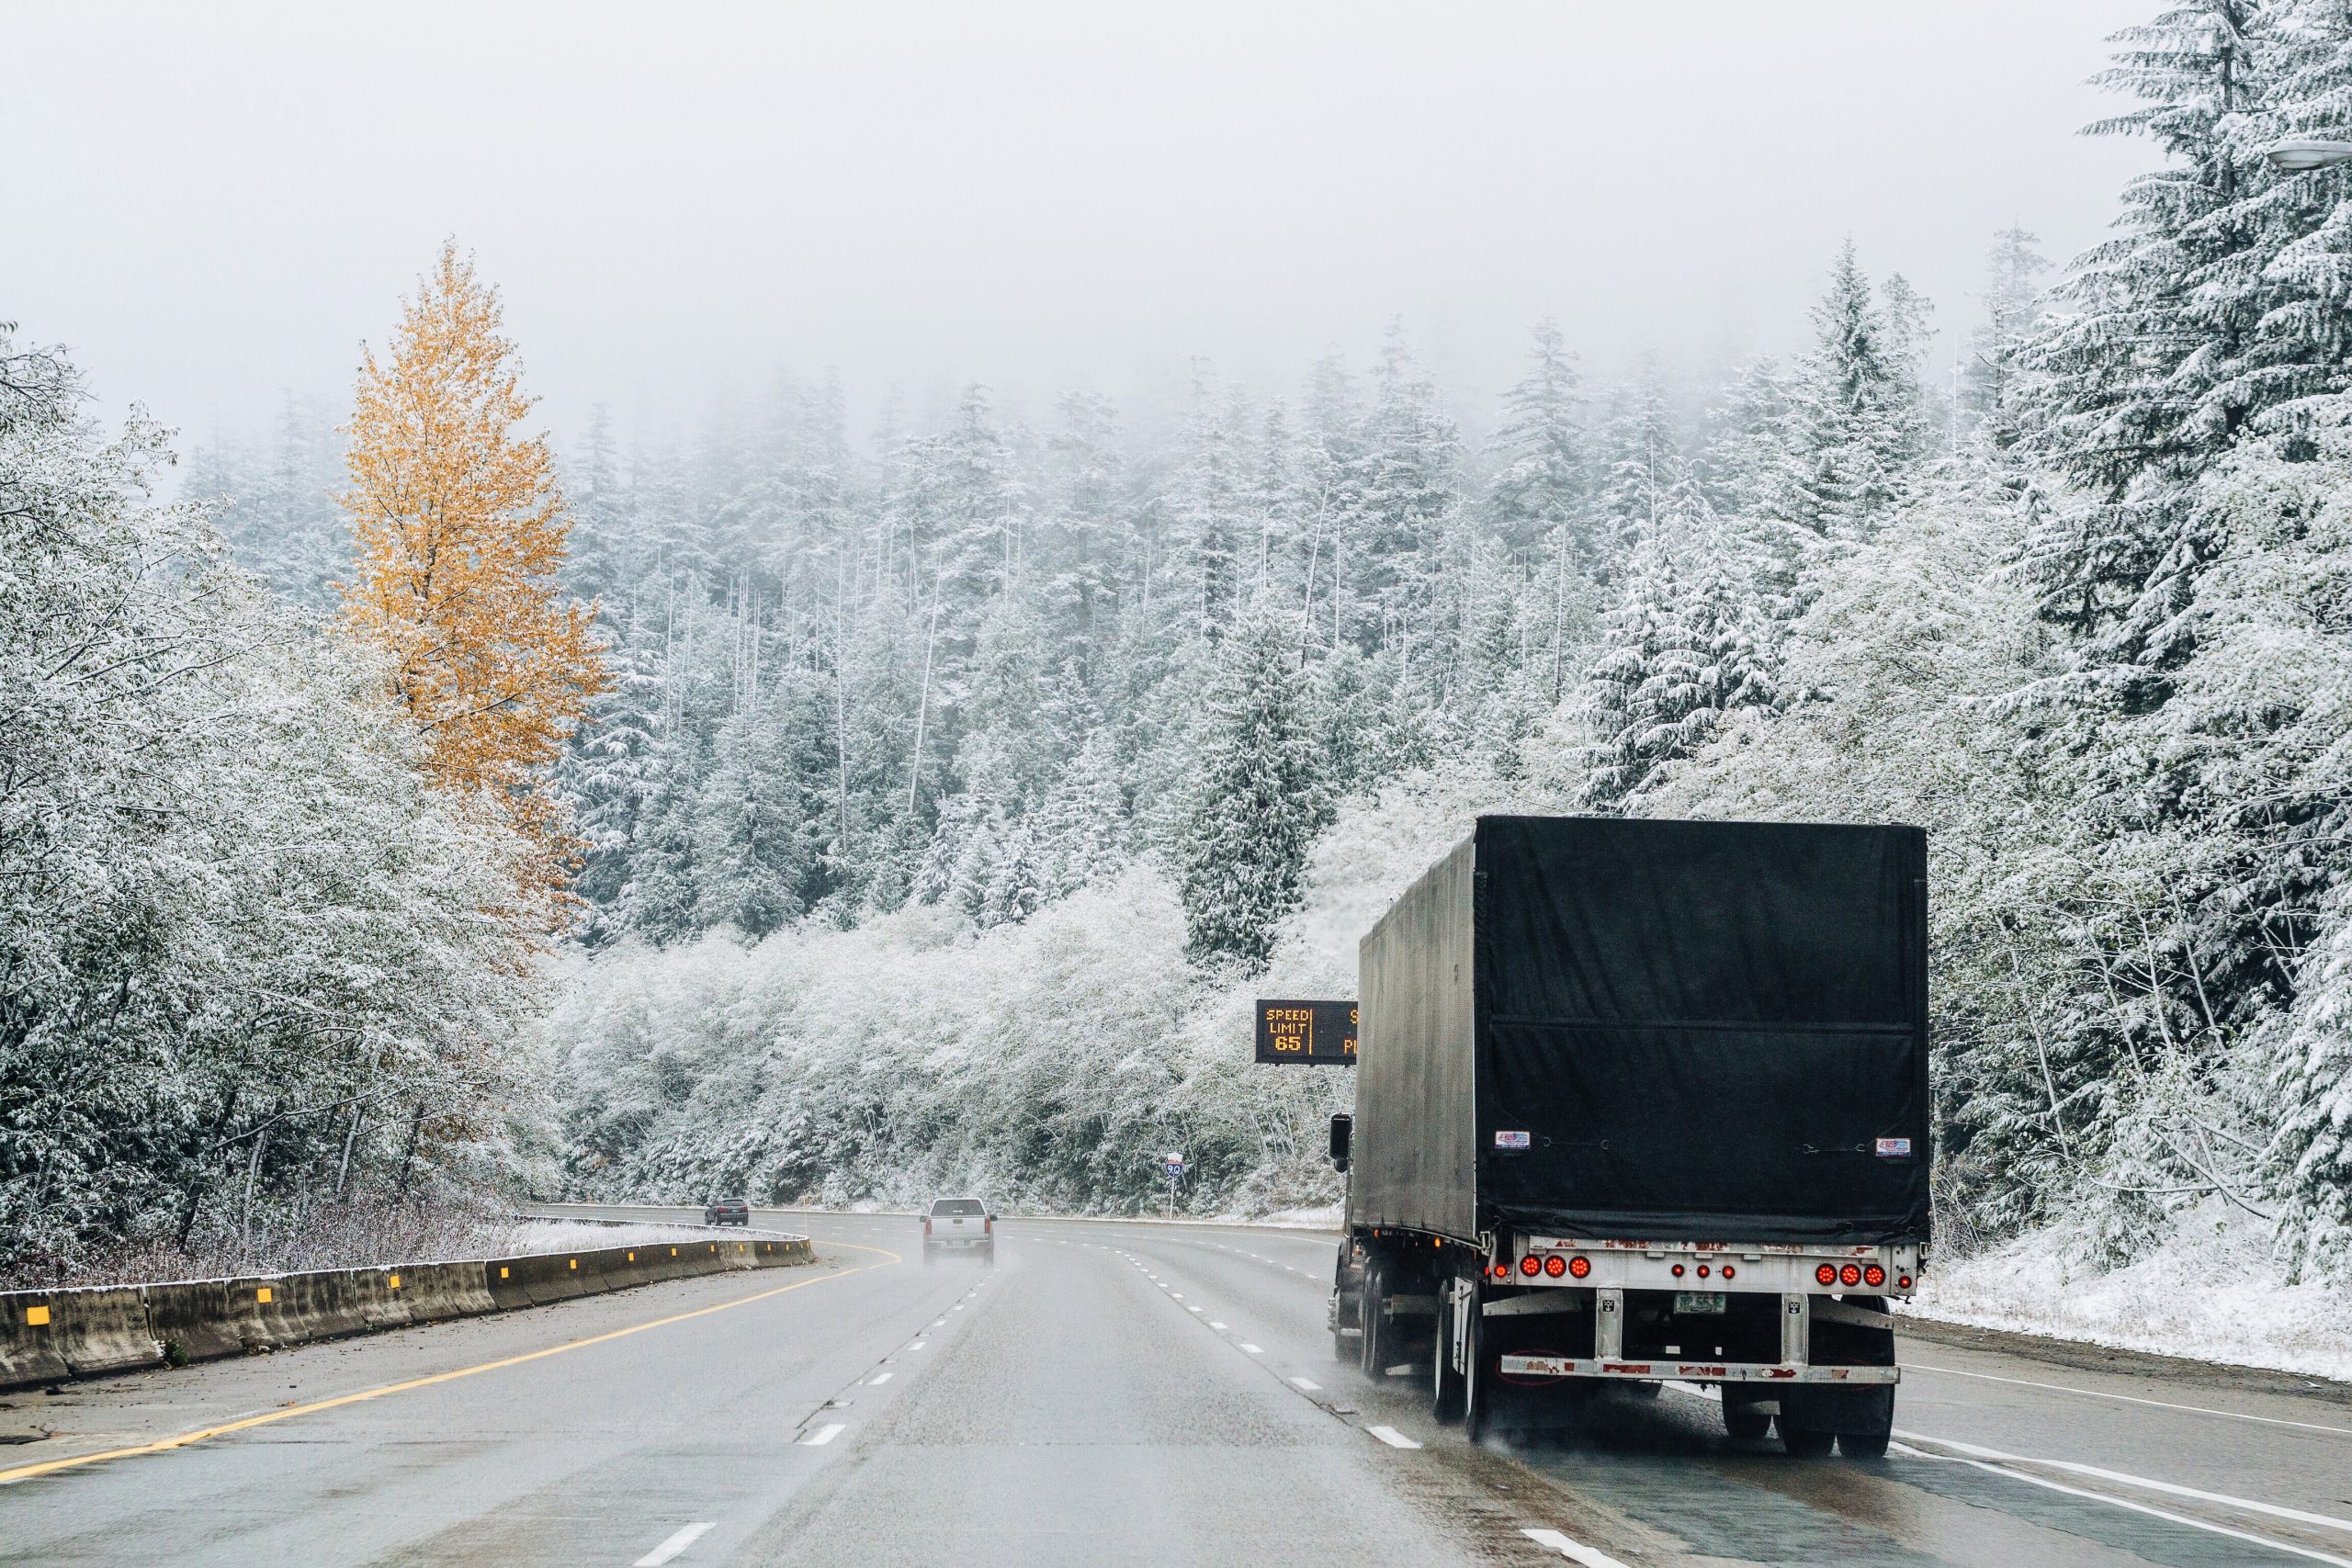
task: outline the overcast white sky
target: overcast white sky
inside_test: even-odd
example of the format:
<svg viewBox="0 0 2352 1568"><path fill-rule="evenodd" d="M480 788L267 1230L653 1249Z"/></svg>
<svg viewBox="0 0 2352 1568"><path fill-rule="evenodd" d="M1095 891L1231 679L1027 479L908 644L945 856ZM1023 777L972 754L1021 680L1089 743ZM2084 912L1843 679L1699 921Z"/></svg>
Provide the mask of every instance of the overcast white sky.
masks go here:
<svg viewBox="0 0 2352 1568"><path fill-rule="evenodd" d="M1037 394L1073 384L1125 393L1201 353L1237 378L1285 384L1329 344L1366 351L1394 311L1448 378L1481 392L1508 382L1530 321L1548 310L1602 370L1647 344L1686 364L1794 345L1830 254L1850 231L1873 275L1899 269L1939 302L1944 353L1969 324L1989 233L2018 220L2059 259L2095 241L2149 148L2075 134L2114 104L2086 85L2113 29L2147 17L2155 0L1662 0L1657 4L846 4L121 6L0 2L0 318L75 350L110 404L136 396L194 438L266 419L281 388L345 395L364 338L378 341L444 234L475 249L560 430L601 398L624 412L697 406L775 368L839 366L859 394L975 378Z"/></svg>

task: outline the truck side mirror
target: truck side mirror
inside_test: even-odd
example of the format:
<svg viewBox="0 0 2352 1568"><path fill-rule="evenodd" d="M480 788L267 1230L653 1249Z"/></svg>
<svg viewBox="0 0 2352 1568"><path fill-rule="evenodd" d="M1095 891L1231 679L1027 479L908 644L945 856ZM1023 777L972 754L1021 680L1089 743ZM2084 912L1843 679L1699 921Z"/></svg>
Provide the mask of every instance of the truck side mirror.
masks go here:
<svg viewBox="0 0 2352 1568"><path fill-rule="evenodd" d="M1352 1121L1349 1113L1335 1113L1329 1121L1329 1156L1335 1170L1343 1173L1349 1169Z"/></svg>

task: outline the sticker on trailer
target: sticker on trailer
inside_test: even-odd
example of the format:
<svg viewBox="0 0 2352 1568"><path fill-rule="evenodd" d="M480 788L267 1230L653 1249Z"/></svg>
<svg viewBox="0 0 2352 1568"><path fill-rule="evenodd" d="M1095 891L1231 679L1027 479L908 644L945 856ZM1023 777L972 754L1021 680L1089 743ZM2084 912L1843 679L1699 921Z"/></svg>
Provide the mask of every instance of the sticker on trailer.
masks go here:
<svg viewBox="0 0 2352 1568"><path fill-rule="evenodd" d="M1912 1140L1907 1137L1881 1137L1876 1140L1876 1156L1882 1158L1909 1158L1912 1155Z"/></svg>
<svg viewBox="0 0 2352 1568"><path fill-rule="evenodd" d="M1494 1135L1494 1146L1498 1149L1509 1150L1529 1150L1532 1145L1532 1134L1526 1131L1512 1131L1498 1130Z"/></svg>

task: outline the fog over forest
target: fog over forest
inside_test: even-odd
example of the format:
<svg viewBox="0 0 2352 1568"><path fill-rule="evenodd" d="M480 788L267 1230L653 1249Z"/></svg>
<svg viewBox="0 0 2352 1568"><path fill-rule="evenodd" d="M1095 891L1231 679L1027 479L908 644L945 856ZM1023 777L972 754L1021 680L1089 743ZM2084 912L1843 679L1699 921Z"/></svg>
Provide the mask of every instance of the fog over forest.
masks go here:
<svg viewBox="0 0 2352 1568"><path fill-rule="evenodd" d="M41 762L0 797L23 832L0 1017L0 1226L17 1258L69 1258L102 1233L189 1236L375 1193L906 1202L946 1184L1041 1208L1125 1213L1156 1201L1161 1149L1191 1152L1183 1204L1204 1215L1320 1208L1339 1193L1317 1141L1348 1083L1248 1063L1252 995L1352 995L1356 937L1481 809L1917 822L1931 834L1940 1243L1962 1257L2041 1235L2097 1270L2218 1228L2282 1281L2340 1285L2352 1263L2351 644L2341 599L2352 556L2352 175L2276 166L2278 140L2340 130L2352 92L2352 20L2319 0L2073 6L1688 8L1676 23L1550 7L1394 20L1373 71L1357 34L1216 10L1183 36L1098 36L1077 12L921 13L888 36L801 14L598 14L533 55L512 39L416 80L413 134L342 165L363 85L404 72L417 39L296 30L236 66L281 83L316 62L317 135L284 140L230 93L143 152L153 191L100 211L61 155L14 197L37 240L0 261L0 474L57 570L0 598L9 678L46 694L17 744ZM595 606L532 749L458 759L415 715L374 475L400 456L399 376L445 340L474 344L545 398L497 452L542 543L546 626ZM38 138L116 144L53 109L110 47L158 124L228 42L192 21L113 28L25 18L59 70L0 114ZM103 653L121 647L202 652L138 682ZM126 763L108 740L130 711L173 744ZM229 156L198 211L174 170ZM136 397L185 422L178 437L111 411ZM104 1191L96 1211L59 1209L61 1181Z"/></svg>

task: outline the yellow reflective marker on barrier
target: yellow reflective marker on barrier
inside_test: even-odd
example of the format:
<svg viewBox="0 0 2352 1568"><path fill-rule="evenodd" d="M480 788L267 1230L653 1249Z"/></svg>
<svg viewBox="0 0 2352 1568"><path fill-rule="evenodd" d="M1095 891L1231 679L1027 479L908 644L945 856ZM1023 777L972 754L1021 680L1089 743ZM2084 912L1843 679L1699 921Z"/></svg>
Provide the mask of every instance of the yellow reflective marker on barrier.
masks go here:
<svg viewBox="0 0 2352 1568"><path fill-rule="evenodd" d="M274 1301L273 1288L266 1286L257 1287L255 1297L257 1303L267 1304Z"/></svg>
<svg viewBox="0 0 2352 1568"><path fill-rule="evenodd" d="M569 1260L568 1267L571 1269L576 1270L577 1267L577 1262L576 1258Z"/></svg>
<svg viewBox="0 0 2352 1568"><path fill-rule="evenodd" d="M501 1266L499 1272L501 1280L509 1278L510 1274L510 1270L508 1266Z"/></svg>
<svg viewBox="0 0 2352 1568"><path fill-rule="evenodd" d="M868 1264L854 1267L673 1315L506 1358L308 1404L286 1407L213 1427L185 1432L141 1445L0 1469L0 1485L51 1472L109 1461L161 1453L214 1438L295 1417L532 1362L766 1300L883 1265ZM894 1264L904 1263L902 1256L886 1249L836 1242L844 1248L879 1253Z"/></svg>
<svg viewBox="0 0 2352 1568"><path fill-rule="evenodd" d="M45 1304L27 1307L26 1320L28 1326L46 1326L51 1321L51 1307Z"/></svg>
<svg viewBox="0 0 2352 1568"><path fill-rule="evenodd" d="M679 1255L676 1247L670 1249L671 1254L673 1258Z"/></svg>
<svg viewBox="0 0 2352 1568"><path fill-rule="evenodd" d="M635 1260L635 1254L633 1250L628 1253L627 1260L632 1262Z"/></svg>
<svg viewBox="0 0 2352 1568"><path fill-rule="evenodd" d="M396 1291L401 1288L401 1277L397 1273L391 1273L389 1278L389 1288Z"/></svg>

